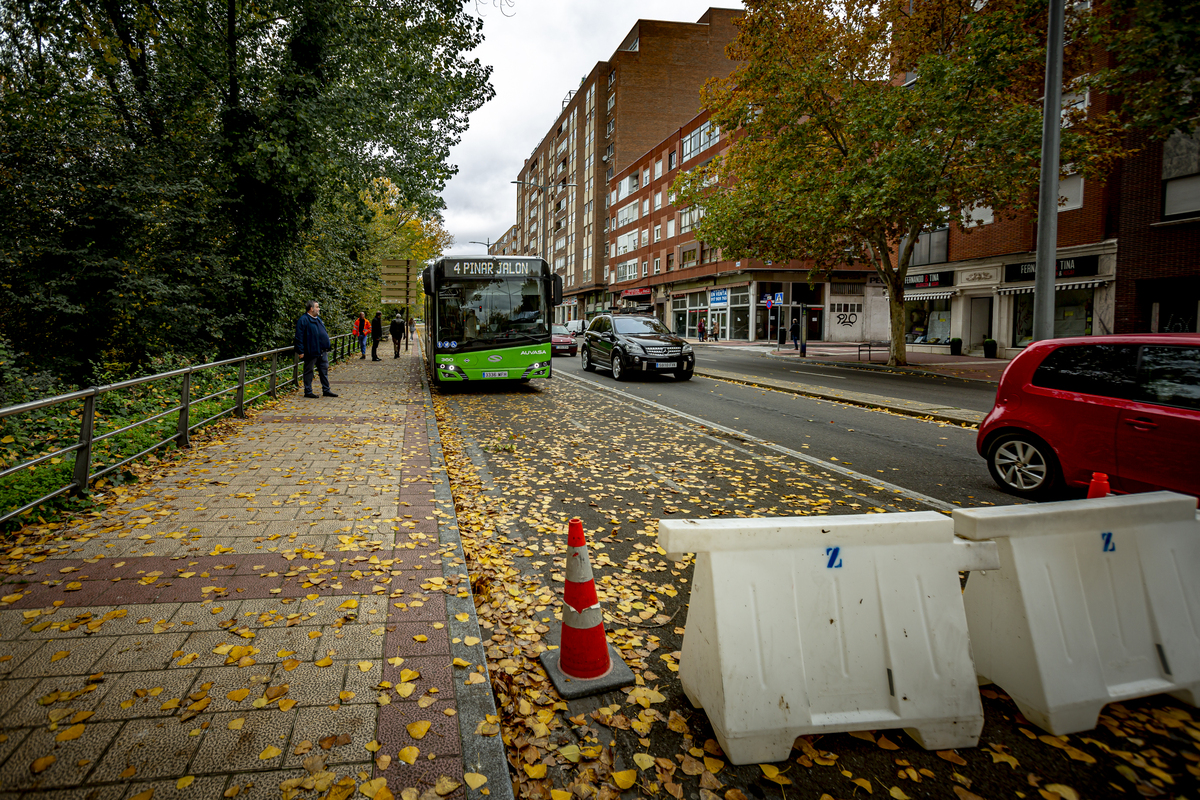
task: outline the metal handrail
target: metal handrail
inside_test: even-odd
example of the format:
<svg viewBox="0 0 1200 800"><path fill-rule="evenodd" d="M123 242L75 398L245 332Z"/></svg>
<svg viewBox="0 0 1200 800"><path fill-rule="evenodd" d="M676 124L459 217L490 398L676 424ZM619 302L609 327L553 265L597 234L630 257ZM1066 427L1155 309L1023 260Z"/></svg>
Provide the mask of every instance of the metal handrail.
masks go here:
<svg viewBox="0 0 1200 800"><path fill-rule="evenodd" d="M86 494L90 483L128 464L162 446L173 442L181 448L190 446L190 433L229 413L244 418L246 405L266 395L278 397L279 374L291 368L290 384L298 388L300 360L292 347L285 347L178 369L28 402L0 409L0 419L19 414L82 400L85 405L80 417L80 431L77 443L31 458L0 471L0 479L64 454L77 453L72 481L0 517L1 524L69 491ZM97 435L95 431L96 401L102 394L174 377L182 377L179 403L166 410L112 431ZM99 471L92 472L92 451L95 444L172 414L179 414L176 433ZM238 380L234 385L197 399L191 398L192 375L207 369L237 364ZM194 423L190 419L190 406L221 397L231 392L236 393L234 404L205 419ZM348 356L352 349L352 333L330 337L332 363ZM272 362L268 372L246 379L247 362L266 358ZM269 388L249 398L245 396L246 384L255 383L269 378ZM280 355L291 354L290 364L281 364Z"/></svg>

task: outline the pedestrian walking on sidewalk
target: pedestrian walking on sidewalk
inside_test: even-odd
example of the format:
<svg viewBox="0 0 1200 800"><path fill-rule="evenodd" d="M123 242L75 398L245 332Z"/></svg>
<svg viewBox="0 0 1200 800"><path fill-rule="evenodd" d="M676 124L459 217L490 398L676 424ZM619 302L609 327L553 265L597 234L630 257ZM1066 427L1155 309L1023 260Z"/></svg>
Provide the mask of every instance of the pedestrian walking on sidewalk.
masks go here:
<svg viewBox="0 0 1200 800"><path fill-rule="evenodd" d="M697 324L698 339L702 342L706 341L705 334L705 322L703 318L700 318Z"/></svg>
<svg viewBox="0 0 1200 800"><path fill-rule="evenodd" d="M381 312L377 312L370 324L370 329L372 340L372 361L381 361L382 359L378 356L377 351L380 342L383 336L383 328Z"/></svg>
<svg viewBox="0 0 1200 800"><path fill-rule="evenodd" d="M314 367L319 376L324 397L338 397L331 390L328 375L328 353L331 349L330 339L323 322L319 317L320 305L316 300L310 300L306 306L306 312L298 317L294 339L295 352L304 360L303 378L306 398L317 398L312 389Z"/></svg>
<svg viewBox="0 0 1200 800"><path fill-rule="evenodd" d="M401 343L404 339L406 335L406 326L401 314L397 313L391 322L389 327L389 331L392 341L394 349L394 358L398 359L400 356Z"/></svg>
<svg viewBox="0 0 1200 800"><path fill-rule="evenodd" d="M361 351L361 360L366 359L366 346L367 338L370 332L369 328L370 324L365 316L365 312L360 312L354 323L352 330L352 335L356 337Z"/></svg>
<svg viewBox="0 0 1200 800"><path fill-rule="evenodd" d="M790 328L790 333L795 349L799 351L800 325L797 318L793 318Z"/></svg>

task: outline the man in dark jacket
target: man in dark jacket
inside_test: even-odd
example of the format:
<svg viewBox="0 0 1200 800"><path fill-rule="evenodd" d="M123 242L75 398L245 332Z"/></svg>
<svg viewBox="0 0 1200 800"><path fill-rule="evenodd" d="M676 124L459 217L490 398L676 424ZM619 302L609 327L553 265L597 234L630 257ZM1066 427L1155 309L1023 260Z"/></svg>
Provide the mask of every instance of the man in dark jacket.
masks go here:
<svg viewBox="0 0 1200 800"><path fill-rule="evenodd" d="M383 336L383 326L381 312L377 312L371 322L372 348L372 361L381 361L382 359L378 357L377 350L380 342Z"/></svg>
<svg viewBox="0 0 1200 800"><path fill-rule="evenodd" d="M389 328L390 335L393 343L394 353L394 358L400 358L401 343L405 338L407 329L401 313L397 313L391 322Z"/></svg>
<svg viewBox="0 0 1200 800"><path fill-rule="evenodd" d="M310 300L306 306L307 311L298 318L294 340L294 346L297 353L304 361L303 375L306 398L317 398L312 389L312 383L314 367L319 375L324 397L338 397L331 390L328 378L328 358L327 353L331 348L331 343L323 322L319 317L320 305L316 300Z"/></svg>
<svg viewBox="0 0 1200 800"><path fill-rule="evenodd" d="M793 318L789 331L796 350L799 350L799 341L801 332L800 328L800 324L797 318Z"/></svg>

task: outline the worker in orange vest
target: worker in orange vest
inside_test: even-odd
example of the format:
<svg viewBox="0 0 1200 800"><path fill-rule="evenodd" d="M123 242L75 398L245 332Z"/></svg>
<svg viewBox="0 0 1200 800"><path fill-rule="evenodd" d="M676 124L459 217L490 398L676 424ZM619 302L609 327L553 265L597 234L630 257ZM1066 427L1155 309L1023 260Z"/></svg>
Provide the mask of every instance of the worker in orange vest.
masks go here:
<svg viewBox="0 0 1200 800"><path fill-rule="evenodd" d="M366 346L367 340L371 333L371 323L366 317L364 312L360 312L358 317L354 322L351 334L357 337L361 352L361 359L366 359Z"/></svg>

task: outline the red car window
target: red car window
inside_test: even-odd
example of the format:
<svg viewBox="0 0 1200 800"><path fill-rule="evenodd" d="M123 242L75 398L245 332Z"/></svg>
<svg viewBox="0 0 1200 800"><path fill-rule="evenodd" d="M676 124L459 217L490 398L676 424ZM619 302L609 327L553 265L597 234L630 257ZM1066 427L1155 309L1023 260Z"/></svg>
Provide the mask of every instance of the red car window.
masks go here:
<svg viewBox="0 0 1200 800"><path fill-rule="evenodd" d="M1032 375L1031 384L1040 387L1115 398L1133 398L1137 392L1137 345L1114 344L1063 345L1047 355Z"/></svg>

